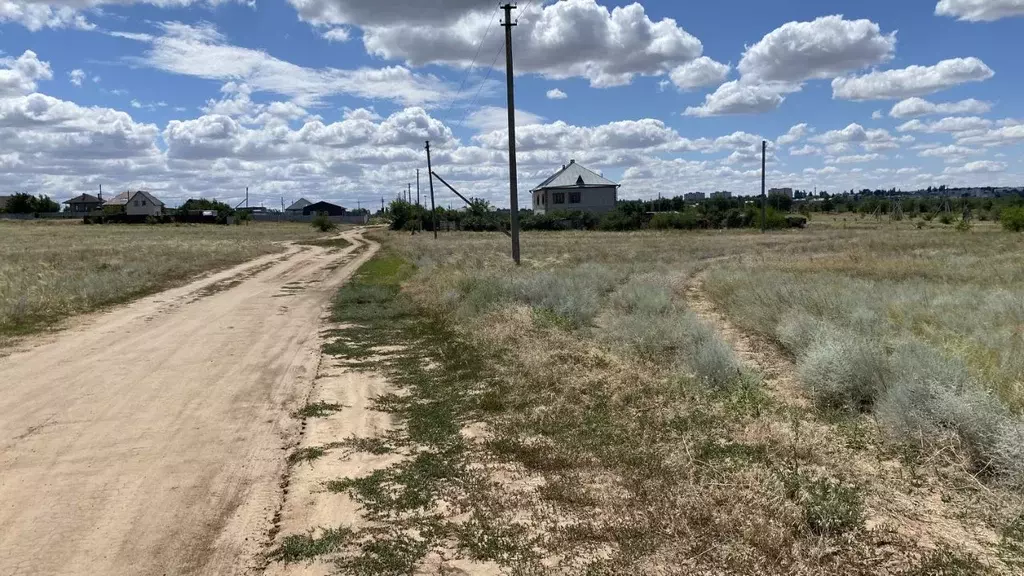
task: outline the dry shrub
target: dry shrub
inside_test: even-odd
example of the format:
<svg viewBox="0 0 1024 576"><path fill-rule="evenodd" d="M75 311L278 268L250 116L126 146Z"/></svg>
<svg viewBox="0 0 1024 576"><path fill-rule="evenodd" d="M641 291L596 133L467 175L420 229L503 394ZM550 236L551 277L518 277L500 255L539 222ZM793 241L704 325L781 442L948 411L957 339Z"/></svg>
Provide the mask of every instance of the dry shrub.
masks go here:
<svg viewBox="0 0 1024 576"><path fill-rule="evenodd" d="M776 337L783 346L794 355L798 355L806 351L817 338L823 327L824 323L800 308L792 308L782 316L775 330Z"/></svg>
<svg viewBox="0 0 1024 576"><path fill-rule="evenodd" d="M610 298L611 308L603 327L603 338L612 344L626 349L650 361L663 363L668 359L674 358L676 363L687 367L702 381L716 387L724 385L736 379L740 373L740 365L731 348L720 338L715 330L705 324L692 313L673 301L672 283L666 275L648 273L632 277L612 293Z"/></svg>
<svg viewBox="0 0 1024 576"><path fill-rule="evenodd" d="M548 312L564 320L574 329L590 324L596 316L607 293L613 289L619 278L618 274L603 265L586 264L573 269L554 271L527 269L507 271L483 271L476 273L462 273L443 299L446 305L458 308L464 317L476 317L507 303L519 303L528 305L537 310Z"/></svg>
<svg viewBox="0 0 1024 576"><path fill-rule="evenodd" d="M818 338L813 341L798 361L798 370L801 380L810 390L817 406L828 409L863 410L871 407L882 390L888 369L884 350L875 344L852 334L833 329L820 330Z"/></svg>
<svg viewBox="0 0 1024 576"><path fill-rule="evenodd" d="M1020 433L1021 423L993 396L982 389L972 378L962 362L947 357L930 346L916 342L904 342L893 354L894 373L876 408L878 420L899 437L932 445L950 439L960 446L976 471L984 470L1012 476L1019 474L1022 465L1012 446L1013 438Z"/></svg>
<svg viewBox="0 0 1024 576"><path fill-rule="evenodd" d="M614 291L611 296L610 302L614 307L627 313L640 313L653 315L667 313L673 308L671 283L667 277L663 275L649 273L632 277Z"/></svg>

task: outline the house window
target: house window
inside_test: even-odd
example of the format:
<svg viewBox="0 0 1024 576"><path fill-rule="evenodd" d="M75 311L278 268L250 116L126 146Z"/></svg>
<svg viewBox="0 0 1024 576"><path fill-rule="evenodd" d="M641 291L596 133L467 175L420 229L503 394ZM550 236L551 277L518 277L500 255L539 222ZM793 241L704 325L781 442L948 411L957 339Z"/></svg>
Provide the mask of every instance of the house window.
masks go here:
<svg viewBox="0 0 1024 576"><path fill-rule="evenodd" d="M134 206L138 207L139 205L139 201L137 200L134 201Z"/></svg>
<svg viewBox="0 0 1024 576"><path fill-rule="evenodd" d="M553 204L565 204L565 192L557 192L553 194Z"/></svg>
<svg viewBox="0 0 1024 576"><path fill-rule="evenodd" d="M141 202L142 206L146 206L146 200L142 200Z"/></svg>
<svg viewBox="0 0 1024 576"><path fill-rule="evenodd" d="M581 192L569 192L569 204L579 204L581 201Z"/></svg>

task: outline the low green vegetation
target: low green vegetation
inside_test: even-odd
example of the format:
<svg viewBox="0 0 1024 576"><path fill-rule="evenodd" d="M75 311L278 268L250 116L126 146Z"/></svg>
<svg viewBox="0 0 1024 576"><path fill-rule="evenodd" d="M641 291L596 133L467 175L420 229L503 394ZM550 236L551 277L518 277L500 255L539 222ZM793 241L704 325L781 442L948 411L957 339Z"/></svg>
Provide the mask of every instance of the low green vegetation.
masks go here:
<svg viewBox="0 0 1024 576"><path fill-rule="evenodd" d="M125 225L85 226L77 222L32 222L0 221L0 340L51 326L68 316L123 302L183 282L200 273L228 267L262 255L283 250L281 241L312 238L316 235L308 226L278 223L231 227L206 225L129 226Z"/></svg>
<svg viewBox="0 0 1024 576"><path fill-rule="evenodd" d="M329 238L322 238L299 241L297 244L323 247L337 250L349 247L352 243L347 239L340 237L333 237Z"/></svg>
<svg viewBox="0 0 1024 576"><path fill-rule="evenodd" d="M344 407L341 404L320 401L309 403L295 413L296 418L322 418L339 411Z"/></svg>
<svg viewBox="0 0 1024 576"><path fill-rule="evenodd" d="M1000 223L1005 230L1015 232L1020 232L1024 231L1024 207L1015 207L1011 208L1006 208L1002 210L999 216Z"/></svg>
<svg viewBox="0 0 1024 576"><path fill-rule="evenodd" d="M726 199L722 198L698 204L684 203L653 213L651 203L640 201L622 201L613 211L600 215L579 211L562 210L539 214L529 211L520 211L520 228L524 231L586 230L627 231L646 229L680 229L684 230L761 227L762 214L759 206L746 199ZM472 203L464 210L437 209L438 227L463 231L495 231L508 229L508 215L497 211L487 202L481 199L472 199ZM391 229L409 231L432 230L434 216L428 208L396 199L389 207L387 214ZM800 228L807 224L807 216L788 214L774 207L769 207L765 221L767 229Z"/></svg>
<svg viewBox="0 0 1024 576"><path fill-rule="evenodd" d="M330 232L337 229L337 225L330 220L329 216L325 213L318 213L311 221L311 226L316 230L320 232Z"/></svg>
<svg viewBox="0 0 1024 576"><path fill-rule="evenodd" d="M328 529L312 530L305 534L287 535L283 540L282 544L269 555L273 559L288 563L307 561L322 555L338 551L350 535L350 531L346 529L326 528Z"/></svg>
<svg viewBox="0 0 1024 576"><path fill-rule="evenodd" d="M363 476L331 479L324 488L354 497L368 522L352 528L338 548L324 555L343 573L409 573L439 558L495 563L512 573L617 574L685 570L692 573L914 573L1012 573L1013 546L966 540L979 531L1000 531L1018 515L1000 475L977 474L974 465L933 470L937 458L900 457L902 442L873 423L893 374L901 373L893 348L864 331L855 338L823 311L833 285L798 284L806 277L790 278L792 305L767 310L776 285L751 293L736 278L756 274L758 264L780 275L779 263L813 260L827 270L837 251L900 246L922 255L952 243L953 231L903 229L898 237L851 229L839 221L796 234L702 234L567 232L523 235L523 266L508 263L506 239L497 235L449 234L436 241L422 235L386 234L384 250L362 268L334 301L333 320L347 326L332 333L324 351L344 358L354 369L380 372L396 389L375 399L375 409L390 413L397 427L375 438L339 439L347 450L402 455L401 461ZM807 386L806 405L740 358L692 299L710 295L730 320L753 335L764 334L785 347L769 377L785 372L785 353L801 359L790 376ZM1014 238L987 226L967 234L972 251L1001 253ZM1017 272L997 266L993 285L1005 286ZM963 489L977 478L986 483L984 490ZM960 349L940 348L942 358L955 358ZM785 255L770 267L763 254ZM878 318L857 316L856 322L871 326ZM913 273L904 261L891 268ZM963 550L987 550L980 558ZM924 374L944 373L940 364Z"/></svg>

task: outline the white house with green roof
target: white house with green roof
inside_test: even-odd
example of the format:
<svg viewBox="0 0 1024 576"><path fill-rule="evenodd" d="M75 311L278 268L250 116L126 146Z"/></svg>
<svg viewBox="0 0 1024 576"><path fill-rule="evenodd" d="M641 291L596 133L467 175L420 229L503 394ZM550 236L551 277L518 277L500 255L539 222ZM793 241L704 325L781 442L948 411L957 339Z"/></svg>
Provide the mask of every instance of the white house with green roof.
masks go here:
<svg viewBox="0 0 1024 576"><path fill-rule="evenodd" d="M532 190L532 208L535 213L542 214L558 211L582 211L594 213L605 213L615 209L617 200L617 190L619 185L605 178L599 174L571 160L567 165Z"/></svg>

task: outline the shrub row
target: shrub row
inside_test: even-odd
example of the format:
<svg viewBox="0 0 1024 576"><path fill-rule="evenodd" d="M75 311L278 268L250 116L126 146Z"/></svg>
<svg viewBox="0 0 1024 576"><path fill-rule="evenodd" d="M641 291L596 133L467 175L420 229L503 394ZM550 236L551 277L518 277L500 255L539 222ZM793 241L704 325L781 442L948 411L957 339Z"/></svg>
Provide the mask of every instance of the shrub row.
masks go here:
<svg viewBox="0 0 1024 576"><path fill-rule="evenodd" d="M974 379L963 362L947 356L932 346L913 339L902 339L893 344L891 354L886 351L878 340L866 337L852 327L842 328L816 318L801 309L793 309L783 315L775 331L776 338L796 356L799 377L821 409L860 412L871 411L893 438L912 445L955 445L965 455L974 472L997 475L1015 484L1024 484L1024 422Z"/></svg>

